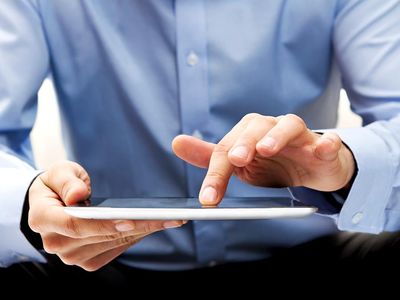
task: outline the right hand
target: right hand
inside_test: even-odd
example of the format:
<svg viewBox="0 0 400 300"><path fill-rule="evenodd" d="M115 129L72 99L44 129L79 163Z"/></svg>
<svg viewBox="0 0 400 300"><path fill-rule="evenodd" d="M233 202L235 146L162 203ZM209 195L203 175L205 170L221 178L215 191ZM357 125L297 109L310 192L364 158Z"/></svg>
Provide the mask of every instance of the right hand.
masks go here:
<svg viewBox="0 0 400 300"><path fill-rule="evenodd" d="M63 207L87 200L91 194L90 179L86 171L78 164L68 161L55 164L47 171L38 176L33 182L29 190L29 210L28 223L31 229L41 235L45 251L52 254L56 254L65 264L79 266L88 271L95 271L121 254L131 246L135 244L147 235L168 228L183 226L184 221L140 221L126 220L122 221L106 220L89 220L72 217L64 213Z"/></svg>

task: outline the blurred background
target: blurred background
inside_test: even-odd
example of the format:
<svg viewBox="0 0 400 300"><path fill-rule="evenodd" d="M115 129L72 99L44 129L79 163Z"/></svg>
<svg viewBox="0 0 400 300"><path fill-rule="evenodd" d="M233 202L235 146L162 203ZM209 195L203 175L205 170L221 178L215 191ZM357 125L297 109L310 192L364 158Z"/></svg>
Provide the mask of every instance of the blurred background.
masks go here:
<svg viewBox="0 0 400 300"><path fill-rule="evenodd" d="M33 149L38 169L45 169L54 162L65 159L66 155L64 150L61 136L60 119L55 92L51 80L47 79L43 84L39 92L39 105L37 119L35 126L31 134ZM339 108L339 114L338 127L356 127L361 126L361 118L350 111L350 103L344 90L342 90Z"/></svg>

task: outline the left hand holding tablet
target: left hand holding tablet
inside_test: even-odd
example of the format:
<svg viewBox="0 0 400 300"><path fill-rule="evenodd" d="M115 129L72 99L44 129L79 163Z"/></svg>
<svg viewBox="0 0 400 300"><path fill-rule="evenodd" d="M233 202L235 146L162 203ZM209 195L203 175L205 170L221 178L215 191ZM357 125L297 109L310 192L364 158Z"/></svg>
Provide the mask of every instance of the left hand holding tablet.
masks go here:
<svg viewBox="0 0 400 300"><path fill-rule="evenodd" d="M76 218L65 213L64 207L85 201L91 195L91 187L89 175L81 166L76 163L67 161L55 164L35 179L29 189L29 209L28 224L33 231L39 233L43 242L44 250L49 253L55 254L66 264L79 266L88 271L95 271L106 264L148 235L164 229L181 226L186 222L173 220L163 221L148 220L144 221L134 220L91 220Z"/></svg>

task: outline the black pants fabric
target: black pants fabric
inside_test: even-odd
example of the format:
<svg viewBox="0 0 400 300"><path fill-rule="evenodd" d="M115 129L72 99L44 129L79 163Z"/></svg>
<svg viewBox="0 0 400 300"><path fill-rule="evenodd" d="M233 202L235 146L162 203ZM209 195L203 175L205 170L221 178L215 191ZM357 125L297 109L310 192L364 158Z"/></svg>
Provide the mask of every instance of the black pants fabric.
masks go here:
<svg viewBox="0 0 400 300"><path fill-rule="evenodd" d="M273 282L312 282L320 279L335 278L333 281L345 283L350 278L380 279L388 275L390 270L400 270L400 233L384 233L379 235L340 233L311 241L292 248L279 251L269 259L259 261L232 263L206 268L187 271L152 271L133 268L114 262L94 272L86 272L78 267L66 266L58 260L53 259L47 264L37 264L29 263L17 264L5 269L0 269L0 282L4 289L9 284L18 283L22 286L33 285L38 290L48 287L64 288L70 286L78 285L91 289L95 288L97 292L111 288L130 290L134 287L136 289L156 283L169 283L171 287L184 283L188 283L204 285L210 284L222 287L226 284L228 289L237 288L235 282L242 284L261 282L261 289L266 284L270 290L274 286ZM149 293L158 291L149 289Z"/></svg>

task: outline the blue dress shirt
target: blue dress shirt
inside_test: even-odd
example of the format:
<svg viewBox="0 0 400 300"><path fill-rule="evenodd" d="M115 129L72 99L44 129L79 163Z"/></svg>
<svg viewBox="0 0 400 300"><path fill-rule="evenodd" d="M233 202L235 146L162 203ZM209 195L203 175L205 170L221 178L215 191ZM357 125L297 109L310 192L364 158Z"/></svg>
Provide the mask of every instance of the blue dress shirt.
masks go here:
<svg viewBox="0 0 400 300"><path fill-rule="evenodd" d="M44 78L51 75L56 87L63 125L63 135L69 158L83 165L92 177L94 196L197 196L205 171L188 165L172 154L170 142L179 133L192 134L217 143L246 113L255 112L266 115L299 114L312 129L333 129L336 123L339 92L342 86L347 90L354 111L363 117L365 127L337 131L354 153L359 170L351 191L340 212L330 217L317 216L302 219L280 220L213 222L192 222L180 229L172 229L152 235L127 251L120 259L126 264L153 269L186 269L226 262L263 259L279 248L289 247L341 229L374 233L400 229L400 75L400 2L395 0L266 1L262 0L231 1L191 0L123 0L119 1L99 0L76 1L64 0L2 0L0 7L0 265L6 266L14 262L28 260L45 261L39 252L31 246L19 229L21 211L26 191L35 174L29 138L37 108L37 92ZM272 190L244 185L233 177L226 194L230 196L264 196ZM327 194L297 187L293 192L298 199L317 199L322 205ZM288 190L275 190L275 194L286 194Z"/></svg>

